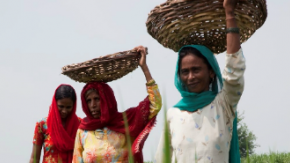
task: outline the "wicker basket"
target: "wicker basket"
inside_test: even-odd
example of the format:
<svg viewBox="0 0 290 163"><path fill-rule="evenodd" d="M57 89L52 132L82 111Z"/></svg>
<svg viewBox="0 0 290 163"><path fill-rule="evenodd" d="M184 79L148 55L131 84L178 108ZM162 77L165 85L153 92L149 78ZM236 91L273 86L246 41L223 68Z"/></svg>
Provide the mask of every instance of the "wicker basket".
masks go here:
<svg viewBox="0 0 290 163"><path fill-rule="evenodd" d="M66 75L72 79L78 82L82 82L86 83L92 81L109 82L120 78L126 75L134 70L138 67L138 63L141 56L140 54L132 50L128 50L130 51L126 51L108 55L101 57L89 60L85 62L64 66L62 69L62 74Z"/></svg>
<svg viewBox="0 0 290 163"><path fill-rule="evenodd" d="M194 44L198 44L206 46L214 53L223 53L226 49L226 35L225 30L226 26L225 17L225 12L223 6L223 0L168 0L168 1L156 7L150 12L146 25L149 34L165 47L169 48L177 52L183 45ZM266 0L239 0L235 13L238 25L240 29L240 41L242 43L249 39L255 32L259 28L263 25L266 19L267 15Z"/></svg>

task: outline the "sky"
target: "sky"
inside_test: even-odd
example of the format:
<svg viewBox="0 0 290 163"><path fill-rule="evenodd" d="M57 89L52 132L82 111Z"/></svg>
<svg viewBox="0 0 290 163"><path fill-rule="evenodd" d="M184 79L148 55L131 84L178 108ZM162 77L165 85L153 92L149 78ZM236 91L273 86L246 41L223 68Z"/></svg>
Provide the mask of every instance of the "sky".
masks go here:
<svg viewBox="0 0 290 163"><path fill-rule="evenodd" d="M145 23L149 12L156 6L164 2L164 0L124 0L120 1L112 0L101 1L91 0L82 1L72 0L61 1L55 0L46 1L30 0L18 0L8 1L0 0L0 107L1 111L0 118L0 150L2 162L28 162L32 148L33 133L36 122L47 116L49 108L54 92L58 85L63 83L70 84L75 88L78 98L77 116L85 117L80 104L80 93L85 83L76 82L61 74L61 68L66 65L80 62L108 54L131 49L139 45L148 46L149 52L147 63L154 79L158 84L163 97L163 101L167 107L171 107L179 101L181 97L174 85L174 76L177 54L173 51L162 46L148 34ZM259 146L254 152L259 153L266 153L272 150L283 152L290 152L289 130L290 118L289 101L290 83L289 62L290 58L289 51L290 25L289 12L290 0L267 0L268 17L264 25L246 42L241 44L246 58L245 89L237 109L244 114L244 121L252 132L256 135ZM146 97L145 77L139 67L133 72L118 80L108 83L114 90L120 111L135 106ZM143 149L145 160L152 160L157 147L163 126L163 115L164 107L157 118L157 124L150 134ZM225 64L225 53L216 56L222 70Z"/></svg>

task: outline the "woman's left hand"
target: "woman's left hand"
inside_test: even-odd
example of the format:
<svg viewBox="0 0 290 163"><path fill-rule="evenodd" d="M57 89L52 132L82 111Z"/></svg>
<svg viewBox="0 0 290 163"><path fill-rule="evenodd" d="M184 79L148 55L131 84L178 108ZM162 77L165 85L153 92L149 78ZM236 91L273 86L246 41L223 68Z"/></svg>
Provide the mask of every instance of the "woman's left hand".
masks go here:
<svg viewBox="0 0 290 163"><path fill-rule="evenodd" d="M136 47L132 50L139 52L141 55L141 57L139 61L139 65L141 68L145 76L147 82L150 82L148 81L152 80L152 76L151 75L148 67L146 62L147 48L146 48L142 46L138 46Z"/></svg>
<svg viewBox="0 0 290 163"><path fill-rule="evenodd" d="M141 55L141 57L139 61L139 66L142 67L147 66L146 60L147 50L146 48L140 45L141 46L134 47L136 48L132 49L140 53Z"/></svg>

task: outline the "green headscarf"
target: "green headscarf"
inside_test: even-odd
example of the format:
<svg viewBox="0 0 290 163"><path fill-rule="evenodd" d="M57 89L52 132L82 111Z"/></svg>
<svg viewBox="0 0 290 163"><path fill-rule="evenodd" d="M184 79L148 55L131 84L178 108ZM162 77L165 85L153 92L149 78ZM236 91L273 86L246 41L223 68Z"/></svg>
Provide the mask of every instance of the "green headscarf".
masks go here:
<svg viewBox="0 0 290 163"><path fill-rule="evenodd" d="M215 98L217 94L221 91L223 84L223 82L219 66L216 59L214 55L207 47L200 45L186 45L181 48L178 53L184 48L189 47L195 48L196 49L206 58L210 65L212 69L215 73L216 77L212 83L212 87L211 91L205 91L201 93L198 93L188 92L186 88L180 79L178 71L179 70L179 66L178 64L180 59L178 54L177 66L176 64L175 81L175 85L178 90L181 94L182 98L174 107L181 109L179 110L184 110L188 111L193 112L199 109L201 109L210 104ZM233 124L233 131L232 135L231 146L229 156L229 162L232 163L240 163L240 159L239 148L237 130L237 118L235 118Z"/></svg>

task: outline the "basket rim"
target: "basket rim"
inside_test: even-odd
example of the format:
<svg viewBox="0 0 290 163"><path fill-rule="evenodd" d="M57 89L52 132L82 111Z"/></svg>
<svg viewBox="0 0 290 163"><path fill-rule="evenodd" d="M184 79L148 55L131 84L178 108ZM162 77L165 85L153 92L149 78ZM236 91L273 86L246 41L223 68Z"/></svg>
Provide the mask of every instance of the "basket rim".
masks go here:
<svg viewBox="0 0 290 163"><path fill-rule="evenodd" d="M133 56L136 56L141 55L141 54L135 51L129 50L128 51L124 51L117 53L107 55L98 57L99 58L95 58L88 60L87 60L83 62L75 63L76 65L84 63L90 61L92 61L93 62L82 66L81 66L73 68L68 68L70 69L66 70L63 69L64 67L72 65L72 64L64 66L63 66L62 70L62 74L69 72L74 71L78 69L92 67L92 65L93 65L99 62L100 63L112 62L116 60L124 59L129 58ZM119 56L116 54L125 53L127 52L128 54L123 55ZM112 56L114 56L113 58L109 58Z"/></svg>
<svg viewBox="0 0 290 163"><path fill-rule="evenodd" d="M168 42L168 38L170 41L170 36L178 35L167 31L167 29L164 29L170 26L174 26L173 22L170 23L166 22L172 20L166 20L177 15L182 15L183 10L177 10L175 7L176 5L181 6L191 5L197 6L208 2L214 6L212 3L215 0L180 0L176 1L172 0L168 0L154 7L149 13L146 22L147 32L159 43L164 47L172 50L177 52L176 47L180 44L176 44L176 40L173 41L173 43ZM251 11L259 10L263 17L253 17L253 21L255 19L255 22L249 21L250 22L245 24L250 28L249 24L257 23L256 21L259 21L258 25L253 29L253 33L250 34L249 37L245 37L244 41L240 43L242 43L248 40L255 32L257 30L262 27L265 23L267 19L268 15L267 6L267 0L255 0L255 3L260 4L260 7L255 9L251 6ZM251 0L237 0L241 7L239 8L241 9L245 7L243 6L247 4L252 5ZM235 14L239 15L238 18L247 16L251 13L245 12L239 12L243 10L235 10ZM196 13L191 15L196 15L204 13L211 10L205 10L205 11L197 9ZM224 50L216 49L215 52L217 54L224 52ZM222 0L217 0L219 4L224 2ZM215 47L222 47L219 44ZM184 20L181 18L182 21L187 21L189 20ZM220 6L216 8L220 10ZM168 32L168 35L163 33ZM206 29L209 27L203 27ZM207 44L211 47L212 45ZM200 22L199 20L195 22ZM163 29L158 29L162 27ZM182 41L177 38L177 40ZM182 26L179 27L182 28Z"/></svg>

